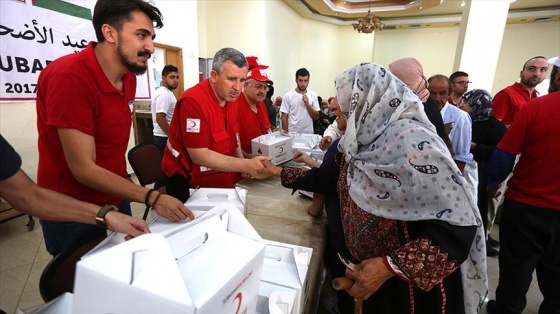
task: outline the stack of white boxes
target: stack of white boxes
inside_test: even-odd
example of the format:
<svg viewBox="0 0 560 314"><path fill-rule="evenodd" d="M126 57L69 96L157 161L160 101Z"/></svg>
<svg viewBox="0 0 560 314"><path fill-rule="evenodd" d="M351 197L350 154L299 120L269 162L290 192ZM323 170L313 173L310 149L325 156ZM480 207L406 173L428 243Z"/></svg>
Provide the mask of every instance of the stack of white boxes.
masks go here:
<svg viewBox="0 0 560 314"><path fill-rule="evenodd" d="M308 270L313 250L311 248L299 246L273 241L265 240L266 245L263 269L259 291L259 297L257 307L257 312L264 314L272 313L291 314L302 313L304 308L307 285L307 278Z"/></svg>
<svg viewBox="0 0 560 314"><path fill-rule="evenodd" d="M86 256L78 263L75 282L73 312L78 313L228 313L252 313L256 311L260 279L262 270L265 246L264 242L238 209L227 205L220 205L191 222L182 223L156 222L151 225L152 234L147 234L103 250L99 248Z"/></svg>
<svg viewBox="0 0 560 314"><path fill-rule="evenodd" d="M307 153L314 159L322 161L325 152L320 149L318 145L321 139L321 136L316 134L292 134L292 149Z"/></svg>
<svg viewBox="0 0 560 314"><path fill-rule="evenodd" d="M246 313L281 313L285 314L302 313L304 306L308 269L313 249L284 243L263 240L245 217L239 207L224 203L209 210L195 211L196 220L188 222L173 222L160 217L150 224L150 233L125 242L123 234L114 233L83 257L77 266L72 309L73 313Z"/></svg>

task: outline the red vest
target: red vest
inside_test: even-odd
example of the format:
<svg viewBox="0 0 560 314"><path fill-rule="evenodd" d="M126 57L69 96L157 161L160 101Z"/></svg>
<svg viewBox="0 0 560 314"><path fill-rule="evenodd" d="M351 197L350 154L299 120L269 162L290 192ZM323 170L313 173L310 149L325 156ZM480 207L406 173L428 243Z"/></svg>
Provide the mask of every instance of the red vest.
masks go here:
<svg viewBox="0 0 560 314"><path fill-rule="evenodd" d="M162 163L162 168L165 174L170 177L175 174L180 174L189 179L191 187L203 187L232 188L241 178L240 173L218 171L193 163L182 140L184 136L190 136L186 131L186 119L183 106L198 105L209 125L211 135L209 149L228 156L236 156L237 136L239 129L237 113L237 107L230 103L226 104L227 127L224 118L223 110L213 95L207 80L185 91L177 102L174 115L170 125L168 144L164 152Z"/></svg>

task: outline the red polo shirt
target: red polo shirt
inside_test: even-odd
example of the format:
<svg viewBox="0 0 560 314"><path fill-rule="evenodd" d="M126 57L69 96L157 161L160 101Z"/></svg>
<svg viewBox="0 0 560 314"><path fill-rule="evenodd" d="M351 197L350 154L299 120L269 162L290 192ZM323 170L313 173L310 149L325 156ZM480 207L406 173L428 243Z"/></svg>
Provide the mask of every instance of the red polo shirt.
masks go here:
<svg viewBox="0 0 560 314"><path fill-rule="evenodd" d="M535 89L531 94L519 83L517 82L505 88L498 92L493 99L493 116L500 120L507 125L511 125L518 111L531 99L538 97L538 93Z"/></svg>
<svg viewBox="0 0 560 314"><path fill-rule="evenodd" d="M131 71L123 76L123 91L118 90L111 84L98 63L94 52L95 42L90 42L86 49L60 58L49 64L40 74L37 87L37 117L39 160L37 180L40 186L51 189L87 202L98 204L117 204L121 202L119 198L111 196L85 186L76 181L68 167L58 135L57 128L67 128L74 129L94 137L95 143L96 164L124 178L127 174L125 155L130 137L131 119L131 107L135 98L136 86L136 77Z"/></svg>
<svg viewBox="0 0 560 314"><path fill-rule="evenodd" d="M555 92L531 101L524 106L517 115L514 122L507 131L497 147L502 150L514 154L522 153L513 171L513 176L509 181L505 196L519 202L529 205L560 210L560 166L558 162L560 154L560 124L558 120L560 116L560 92Z"/></svg>
<svg viewBox="0 0 560 314"><path fill-rule="evenodd" d="M257 103L257 112L253 112L243 93L237 98L236 105L238 106L239 126L239 132L241 147L245 152L250 154L252 150L251 147L251 140L259 136L267 133L271 126L266 108L264 102Z"/></svg>

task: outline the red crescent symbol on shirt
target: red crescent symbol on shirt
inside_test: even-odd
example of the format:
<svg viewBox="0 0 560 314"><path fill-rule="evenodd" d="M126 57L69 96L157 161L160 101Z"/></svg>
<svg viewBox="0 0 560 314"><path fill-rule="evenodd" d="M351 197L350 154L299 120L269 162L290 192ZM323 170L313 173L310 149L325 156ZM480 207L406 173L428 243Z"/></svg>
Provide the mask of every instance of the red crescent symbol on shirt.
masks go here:
<svg viewBox="0 0 560 314"><path fill-rule="evenodd" d="M187 122L189 123L188 127L190 128L192 128L196 127L197 123L195 121L191 120Z"/></svg>

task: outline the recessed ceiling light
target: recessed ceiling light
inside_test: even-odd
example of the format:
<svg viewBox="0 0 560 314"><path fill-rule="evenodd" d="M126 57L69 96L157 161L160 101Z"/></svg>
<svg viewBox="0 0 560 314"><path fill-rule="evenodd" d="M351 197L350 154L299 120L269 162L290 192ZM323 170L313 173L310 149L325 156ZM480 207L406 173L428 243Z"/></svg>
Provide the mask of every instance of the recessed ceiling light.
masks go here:
<svg viewBox="0 0 560 314"><path fill-rule="evenodd" d="M421 5L418 9L420 10L424 8L422 7Z"/></svg>
<svg viewBox="0 0 560 314"><path fill-rule="evenodd" d="M460 3L460 7L464 7L466 5L465 0L464 0Z"/></svg>

